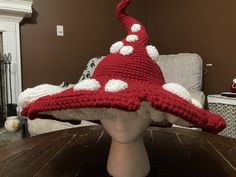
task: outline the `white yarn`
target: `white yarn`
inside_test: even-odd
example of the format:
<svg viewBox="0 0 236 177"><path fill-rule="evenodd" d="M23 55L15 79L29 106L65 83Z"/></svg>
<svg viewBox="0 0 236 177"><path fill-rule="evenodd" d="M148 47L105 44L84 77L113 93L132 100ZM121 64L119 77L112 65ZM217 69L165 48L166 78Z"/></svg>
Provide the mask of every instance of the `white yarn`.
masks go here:
<svg viewBox="0 0 236 177"><path fill-rule="evenodd" d="M192 104L197 107L201 109L203 108L203 105L197 100L193 98L192 97L191 102Z"/></svg>
<svg viewBox="0 0 236 177"><path fill-rule="evenodd" d="M81 90L94 91L100 89L101 87L100 83L95 79L87 79L85 80L84 80L78 83L74 86L74 90Z"/></svg>
<svg viewBox="0 0 236 177"><path fill-rule="evenodd" d="M125 56L129 55L133 53L134 49L132 46L125 46L121 48L120 53L121 55Z"/></svg>
<svg viewBox="0 0 236 177"><path fill-rule="evenodd" d="M19 106L21 106L23 108L28 104L40 98L41 97L49 95L53 95L61 92L67 89L68 88L61 88L63 87L47 84L43 84L38 86L37 86L33 88L29 88L25 90L19 95L18 102Z"/></svg>
<svg viewBox="0 0 236 177"><path fill-rule="evenodd" d="M125 44L121 41L119 41L115 43L110 47L110 53L114 54L119 52L120 50L124 45Z"/></svg>
<svg viewBox="0 0 236 177"><path fill-rule="evenodd" d="M191 96L188 90L181 85L176 83L170 83L163 85L163 88L168 91L173 93L182 98L190 102L191 102Z"/></svg>
<svg viewBox="0 0 236 177"><path fill-rule="evenodd" d="M173 93L186 100L193 104L195 106L201 109L203 108L203 106L200 102L193 98L191 96L188 90L181 85L176 83L169 83L164 85L163 84L163 88L168 91Z"/></svg>
<svg viewBox="0 0 236 177"><path fill-rule="evenodd" d="M126 41L129 42L134 42L138 40L139 39L137 35L136 35L130 34L132 35L128 35L126 38Z"/></svg>
<svg viewBox="0 0 236 177"><path fill-rule="evenodd" d="M131 28L132 33L133 32L137 32L141 30L141 25L139 24L133 24Z"/></svg>
<svg viewBox="0 0 236 177"><path fill-rule="evenodd" d="M116 92L127 89L128 88L128 84L125 82L121 80L117 80L113 79L111 80L110 80L106 83L105 87L105 91L108 92Z"/></svg>
<svg viewBox="0 0 236 177"><path fill-rule="evenodd" d="M146 48L148 54L151 59L152 57L152 61L153 59L156 63L158 60L159 53L156 47L151 45L148 45Z"/></svg>
<svg viewBox="0 0 236 177"><path fill-rule="evenodd" d="M233 83L236 84L236 77L234 80L233 78Z"/></svg>

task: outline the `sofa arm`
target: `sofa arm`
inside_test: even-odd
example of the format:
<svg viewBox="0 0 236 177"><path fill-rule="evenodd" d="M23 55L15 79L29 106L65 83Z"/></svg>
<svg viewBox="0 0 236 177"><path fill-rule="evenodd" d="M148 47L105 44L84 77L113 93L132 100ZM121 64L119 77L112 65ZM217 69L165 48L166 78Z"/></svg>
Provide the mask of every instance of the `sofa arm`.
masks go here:
<svg viewBox="0 0 236 177"><path fill-rule="evenodd" d="M200 102L204 108L205 100L205 96L204 92L195 90L189 90L190 94L192 97L193 98Z"/></svg>

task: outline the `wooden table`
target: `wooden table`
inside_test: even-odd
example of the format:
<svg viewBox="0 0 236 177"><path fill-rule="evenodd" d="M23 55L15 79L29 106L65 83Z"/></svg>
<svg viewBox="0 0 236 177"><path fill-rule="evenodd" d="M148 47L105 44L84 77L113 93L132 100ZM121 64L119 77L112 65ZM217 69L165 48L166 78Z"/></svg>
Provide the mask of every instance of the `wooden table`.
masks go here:
<svg viewBox="0 0 236 177"><path fill-rule="evenodd" d="M42 135L33 138L29 138L16 143L0 146L0 177L108 177L106 169L107 158L111 139L101 126L89 127L70 129ZM236 177L236 140L202 132L175 128L149 128L146 132L144 138L145 143L149 157L151 166L149 177Z"/></svg>

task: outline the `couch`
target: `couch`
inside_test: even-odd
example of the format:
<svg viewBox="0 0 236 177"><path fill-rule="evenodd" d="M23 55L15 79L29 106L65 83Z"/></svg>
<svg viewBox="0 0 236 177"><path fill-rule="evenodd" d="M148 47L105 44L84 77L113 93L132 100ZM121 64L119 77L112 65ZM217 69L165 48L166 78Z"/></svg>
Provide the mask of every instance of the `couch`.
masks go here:
<svg viewBox="0 0 236 177"><path fill-rule="evenodd" d="M178 83L182 85L187 89L188 89L192 97L199 101L203 106L205 101L205 96L202 90L203 65L201 57L197 54L183 53L173 55L160 55L159 58L158 64L161 68L163 72L165 79L167 83L172 83L170 82ZM28 120L28 130L31 136L33 136L45 133L63 129L78 127L85 126L95 125L97 124L92 122L86 121L81 121L81 124L77 125L73 125L69 123L54 121L56 120L48 120L36 119L34 120ZM103 58L104 57L98 57L90 60L81 76L80 81L91 77L96 67Z"/></svg>

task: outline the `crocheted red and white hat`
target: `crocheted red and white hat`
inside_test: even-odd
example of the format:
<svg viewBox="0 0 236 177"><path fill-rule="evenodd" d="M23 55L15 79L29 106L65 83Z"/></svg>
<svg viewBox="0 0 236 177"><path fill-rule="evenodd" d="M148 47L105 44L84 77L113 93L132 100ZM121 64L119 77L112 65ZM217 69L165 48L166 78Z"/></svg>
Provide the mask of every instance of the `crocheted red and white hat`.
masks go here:
<svg viewBox="0 0 236 177"><path fill-rule="evenodd" d="M61 120L66 116L68 120L87 119L89 117L94 120L99 111L95 112L86 116L88 108L95 110L103 110L107 108L122 110L128 113L137 111L147 104L146 109L152 110L151 118L155 121L155 112L163 112L172 114L179 117L188 122L207 131L216 133L225 128L225 121L219 116L202 109L201 104L192 98L187 90L178 84L171 83L166 85L161 69L156 63L159 55L157 49L153 46L149 45L149 41L148 36L143 25L133 18L127 15L125 11L131 0L121 0L116 9L116 14L121 22L128 32L128 36L120 41L112 45L110 49L110 53L98 65L91 79L81 81L72 88L63 91L54 87L52 89L47 85L47 90L43 85L35 88L24 91L20 96L19 102L23 105L22 115L31 119L38 118L57 118ZM38 99L32 99L33 93L37 93ZM43 89L43 92L38 92Z"/></svg>

